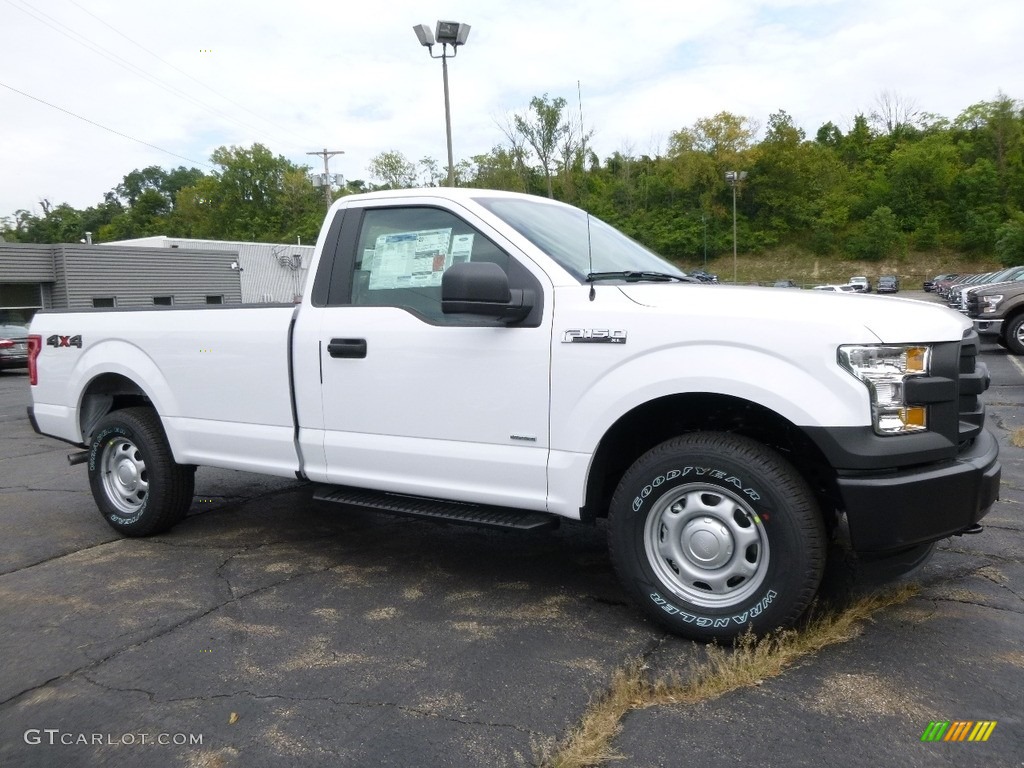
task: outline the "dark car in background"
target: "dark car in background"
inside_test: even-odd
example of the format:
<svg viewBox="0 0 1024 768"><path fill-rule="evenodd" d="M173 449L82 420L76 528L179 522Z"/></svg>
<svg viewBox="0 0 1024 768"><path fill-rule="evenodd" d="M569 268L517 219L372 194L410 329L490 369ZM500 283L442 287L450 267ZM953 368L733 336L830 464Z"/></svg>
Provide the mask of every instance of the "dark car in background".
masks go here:
<svg viewBox="0 0 1024 768"><path fill-rule="evenodd" d="M780 288L778 287L787 288L800 288L793 280L787 279L783 280L778 280L774 282L773 287Z"/></svg>
<svg viewBox="0 0 1024 768"><path fill-rule="evenodd" d="M696 279L703 283L718 283L719 279L717 275L709 273L701 269L693 270L686 273L688 276Z"/></svg>
<svg viewBox="0 0 1024 768"><path fill-rule="evenodd" d="M942 281L950 281L958 277L958 273L946 273L937 275L930 280L924 281L923 288L925 292L931 292L935 290L938 283Z"/></svg>
<svg viewBox="0 0 1024 768"><path fill-rule="evenodd" d="M28 368L28 327L10 324L0 325L0 370L12 368Z"/></svg>
<svg viewBox="0 0 1024 768"><path fill-rule="evenodd" d="M899 290L899 281L897 277L892 275L883 275L878 278L876 289L877 293L897 293Z"/></svg>

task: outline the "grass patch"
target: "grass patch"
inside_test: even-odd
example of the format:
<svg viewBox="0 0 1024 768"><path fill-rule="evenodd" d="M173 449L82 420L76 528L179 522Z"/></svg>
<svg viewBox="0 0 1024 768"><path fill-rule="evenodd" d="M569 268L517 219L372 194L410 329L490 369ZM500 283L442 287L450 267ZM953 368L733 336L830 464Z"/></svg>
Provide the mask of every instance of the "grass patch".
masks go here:
<svg viewBox="0 0 1024 768"><path fill-rule="evenodd" d="M610 687L601 697L592 702L580 722L553 753L540 756L544 768L586 768L622 758L612 747L612 742L621 730L621 721L629 712L655 706L693 704L710 700L742 687L758 685L764 680L777 676L798 660L832 645L845 642L859 635L863 624L882 609L905 602L918 593L917 585L905 585L895 589L862 598L840 612L827 614L812 620L801 630L783 630L758 639L749 633L741 637L730 651L713 645L705 647L703 661L693 663L684 676L676 673L662 679L652 679L641 659L632 659L614 674Z"/></svg>
<svg viewBox="0 0 1024 768"><path fill-rule="evenodd" d="M1011 435L1010 440L1011 444L1017 447L1024 448L1024 427L1021 427L1014 430Z"/></svg>

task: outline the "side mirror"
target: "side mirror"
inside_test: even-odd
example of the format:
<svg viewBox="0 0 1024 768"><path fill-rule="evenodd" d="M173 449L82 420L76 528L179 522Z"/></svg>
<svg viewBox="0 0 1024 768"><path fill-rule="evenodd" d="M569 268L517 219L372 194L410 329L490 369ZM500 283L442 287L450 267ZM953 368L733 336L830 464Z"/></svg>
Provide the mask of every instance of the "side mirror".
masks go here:
<svg viewBox="0 0 1024 768"><path fill-rule="evenodd" d="M490 262L463 262L454 265L444 272L442 279L442 311L446 314L475 314L498 318L508 325L525 319L533 308L532 293L521 289L510 289L507 275L497 264Z"/></svg>

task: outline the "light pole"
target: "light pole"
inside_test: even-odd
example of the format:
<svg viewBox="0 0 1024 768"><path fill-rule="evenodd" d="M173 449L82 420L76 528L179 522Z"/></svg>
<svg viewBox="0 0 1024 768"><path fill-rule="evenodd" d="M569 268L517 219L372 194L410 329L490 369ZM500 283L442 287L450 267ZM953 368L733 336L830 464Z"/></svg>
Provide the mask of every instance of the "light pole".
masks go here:
<svg viewBox="0 0 1024 768"><path fill-rule="evenodd" d="M447 140L448 168L448 186L455 186L450 107L447 60L448 56L448 45L452 48L451 58L457 55L458 46L465 44L470 30L470 25L451 21L437 21L436 32L432 32L428 26L424 24L415 25L413 29L421 45L428 48L428 52L432 58L440 58L442 62ZM440 56L434 55L432 50L434 44L441 44L442 52Z"/></svg>
<svg viewBox="0 0 1024 768"><path fill-rule="evenodd" d="M706 215L702 214L702 219L704 242L704 271L707 272L707 226Z"/></svg>
<svg viewBox="0 0 1024 768"><path fill-rule="evenodd" d="M747 178L747 172L743 171L727 171L725 174L726 181L732 186L733 198L733 218L734 262L734 284L738 283L737 237L736 189L739 184Z"/></svg>

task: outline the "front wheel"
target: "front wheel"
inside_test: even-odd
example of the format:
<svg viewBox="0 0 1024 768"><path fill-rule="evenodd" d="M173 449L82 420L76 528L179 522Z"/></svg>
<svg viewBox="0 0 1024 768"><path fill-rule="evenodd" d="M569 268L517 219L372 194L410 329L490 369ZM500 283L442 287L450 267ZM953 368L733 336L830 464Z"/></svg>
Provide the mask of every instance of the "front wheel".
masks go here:
<svg viewBox="0 0 1024 768"><path fill-rule="evenodd" d="M1024 314L1021 314L1009 321L1004 330L1003 335L1005 342L1005 347L1012 353L1016 355L1024 355Z"/></svg>
<svg viewBox="0 0 1024 768"><path fill-rule="evenodd" d="M137 407L113 411L102 418L94 429L89 452L89 477L91 489L98 508L109 525L122 534L134 537L151 535L168 530L183 518L190 506L194 490L194 468L175 463L158 416L151 408Z"/></svg>
<svg viewBox="0 0 1024 768"><path fill-rule="evenodd" d="M818 505L804 479L776 452L746 437L723 433L699 432L668 440L642 456L624 475L612 499L609 512L609 543L612 559L624 587L650 617L675 633L702 642L732 639L750 627L757 635L795 623L817 593L824 569L827 538Z"/></svg>

